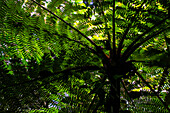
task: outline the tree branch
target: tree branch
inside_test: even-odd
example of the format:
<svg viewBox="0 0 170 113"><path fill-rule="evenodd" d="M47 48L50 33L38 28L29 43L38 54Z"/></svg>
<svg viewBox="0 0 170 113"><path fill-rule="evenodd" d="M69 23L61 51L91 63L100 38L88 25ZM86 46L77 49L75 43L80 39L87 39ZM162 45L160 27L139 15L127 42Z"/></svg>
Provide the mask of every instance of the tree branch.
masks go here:
<svg viewBox="0 0 170 113"><path fill-rule="evenodd" d="M19 86L20 85L34 82L39 80L43 80L50 77L54 76L61 73L67 73L74 70L78 72L80 72L90 70L101 70L102 68L103 67L93 66L80 66L76 67L70 68L64 70L52 73L50 74L52 75L47 76L39 77L41 78L36 78L32 80L26 81L23 82L10 85L9 86L1 87L1 89L5 89L11 87ZM54 82L54 79L53 80Z"/></svg>
<svg viewBox="0 0 170 113"><path fill-rule="evenodd" d="M93 52L93 53L97 55L98 54L93 48L88 46L89 45L84 44L81 42L77 40L72 39L66 36L63 38L69 39L67 40L73 41L87 48ZM56 32L54 33L49 33L51 32L45 29L41 30L51 35L58 35L56 36L63 37L61 35ZM29 25L29 26L34 28L35 29L40 30L40 28L33 26Z"/></svg>
<svg viewBox="0 0 170 113"><path fill-rule="evenodd" d="M69 26L80 34L85 38L93 45L97 48L95 49L99 48L93 41L80 31L74 27L69 23L64 20L55 14L51 11L44 7L39 3L33 0L30 0L35 3L42 8L47 11L51 14L55 16L57 18L63 22L67 25Z"/></svg>
<svg viewBox="0 0 170 113"><path fill-rule="evenodd" d="M127 89L123 80L121 80L121 82L125 90L125 91L129 97L131 102L132 102L132 105L135 106L135 105Z"/></svg>
<svg viewBox="0 0 170 113"><path fill-rule="evenodd" d="M113 32L112 36L113 34L113 41L112 46L113 48L111 52L110 53L111 55L110 56L111 60L115 58L111 58L116 56L116 44L115 31L115 0L113 0L113 15L112 20L113 18L112 23L112 25L113 29L112 27Z"/></svg>
<svg viewBox="0 0 170 113"><path fill-rule="evenodd" d="M132 47L131 48L130 50L125 53L124 53L122 57L125 62L131 54L140 46L147 41L154 37L158 35L164 31L170 28L170 27L167 28L163 29L159 31L154 32L152 35L148 36L142 41L139 43L138 43Z"/></svg>
<svg viewBox="0 0 170 113"><path fill-rule="evenodd" d="M148 30L146 31L142 34L137 37L127 48L124 53L125 56L137 42L141 39L142 39L142 37L149 33L151 31L158 26L166 21L170 16L167 17L156 24Z"/></svg>
<svg viewBox="0 0 170 113"><path fill-rule="evenodd" d="M105 21L105 32L108 36L108 40L106 40L106 44L104 45L106 45L106 49L110 51L111 52L112 51L111 44L111 39L109 31L106 29L108 28L107 23L107 19L105 18L104 11L102 11L103 16ZM110 55L111 55L111 54L110 53Z"/></svg>
<svg viewBox="0 0 170 113"><path fill-rule="evenodd" d="M135 14L131 20L131 21L128 25L127 29L125 31L121 40L119 44L117 55L120 57L121 51L123 47L123 43L126 38L126 36L130 28L134 22L134 20L139 13L139 12L141 8L145 2L145 0L140 6L138 10L137 10Z"/></svg>
<svg viewBox="0 0 170 113"><path fill-rule="evenodd" d="M89 45L84 44L81 42L77 40L76 40L66 37L68 40L73 41L80 44L81 45L87 48L93 53L97 55L98 55L97 51L96 51L91 47L87 46Z"/></svg>
<svg viewBox="0 0 170 113"><path fill-rule="evenodd" d="M167 108L168 111L170 111L170 110L166 104L162 99L155 91L156 90L153 90L151 86L150 86L148 82L146 82L144 78L136 71L136 70L135 68L135 72L141 79L150 89L157 97L162 103L163 104L165 108Z"/></svg>
<svg viewBox="0 0 170 113"><path fill-rule="evenodd" d="M161 78L158 86L158 93L160 93L162 89L160 88L165 85L164 84L164 83L166 79L167 76L168 78L168 67L165 67Z"/></svg>

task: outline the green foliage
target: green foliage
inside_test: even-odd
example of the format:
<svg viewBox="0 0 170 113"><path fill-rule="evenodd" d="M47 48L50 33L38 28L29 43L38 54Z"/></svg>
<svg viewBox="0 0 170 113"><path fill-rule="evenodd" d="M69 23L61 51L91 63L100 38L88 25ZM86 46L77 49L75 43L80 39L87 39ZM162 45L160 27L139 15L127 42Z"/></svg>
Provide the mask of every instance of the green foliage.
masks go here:
<svg viewBox="0 0 170 113"><path fill-rule="evenodd" d="M169 0L162 1L158 0L123 0L119 1L103 0L38 0L1 0L0 3L0 54L1 57L0 62L0 110L4 112L94 112L113 112L110 108L114 108L114 112L123 111L141 112L145 111L154 112L168 112L168 108L166 104L169 104L168 93L163 94L163 90L168 91L170 81L169 74L170 63L169 56L170 45L169 36L170 21L169 12ZM146 89L150 91L142 92ZM151 96L146 97L146 93ZM157 95L157 98L152 94ZM137 94L137 97L132 96Z"/></svg>

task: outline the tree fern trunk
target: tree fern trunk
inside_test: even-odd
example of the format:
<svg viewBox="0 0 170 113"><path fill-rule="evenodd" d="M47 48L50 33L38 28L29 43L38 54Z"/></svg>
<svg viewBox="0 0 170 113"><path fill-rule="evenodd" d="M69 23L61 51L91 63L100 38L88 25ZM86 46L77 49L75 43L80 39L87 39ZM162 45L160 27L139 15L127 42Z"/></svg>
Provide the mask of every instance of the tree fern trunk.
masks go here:
<svg viewBox="0 0 170 113"><path fill-rule="evenodd" d="M116 80L114 80L111 85L110 92L110 96L109 94L110 98L108 99L110 99L108 105L109 105L108 108L108 112L111 113L119 113L120 105L120 80L118 79Z"/></svg>
<svg viewBox="0 0 170 113"><path fill-rule="evenodd" d="M115 79L114 76L115 75L116 75L115 71L113 69L115 68L112 68L112 70L108 69L111 70L107 73L108 75L108 77L110 81L111 85L109 95L107 99L107 102L105 107L108 113L119 113L120 105L120 78Z"/></svg>
<svg viewBox="0 0 170 113"><path fill-rule="evenodd" d="M108 113L119 113L120 105L120 78L118 77L116 77L114 76L121 75L121 70L122 72L121 67L123 67L118 65L114 64L116 65L111 65L111 63L107 60L103 60L103 64L105 68L106 73L111 85L109 95L107 97L106 101L105 108Z"/></svg>

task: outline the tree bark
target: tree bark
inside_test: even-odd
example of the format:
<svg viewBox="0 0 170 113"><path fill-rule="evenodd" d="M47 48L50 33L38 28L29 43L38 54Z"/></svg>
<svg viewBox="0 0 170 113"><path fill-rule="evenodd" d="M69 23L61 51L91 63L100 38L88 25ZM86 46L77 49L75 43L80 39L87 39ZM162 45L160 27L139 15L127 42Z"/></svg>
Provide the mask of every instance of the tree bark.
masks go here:
<svg viewBox="0 0 170 113"><path fill-rule="evenodd" d="M108 113L119 113L120 105L120 79L115 79L112 83L110 88L109 99L107 105L108 105L107 108Z"/></svg>
<svg viewBox="0 0 170 113"><path fill-rule="evenodd" d="M115 62L115 64L110 62L110 59L107 59L103 60L103 65L105 69L106 73L111 85L110 86L110 90L109 94L106 99L106 101L105 108L108 113L119 113L120 105L120 83L121 77L118 75L121 75L125 72L122 69L122 65L118 64L120 63Z"/></svg>
<svg viewBox="0 0 170 113"><path fill-rule="evenodd" d="M108 75L109 80L111 85L110 88L110 90L106 105L107 105L106 108L107 112L110 113L119 113L120 105L120 82L121 78L118 78L114 77L118 74L114 73L117 71L113 69L116 69L111 66L107 73Z"/></svg>

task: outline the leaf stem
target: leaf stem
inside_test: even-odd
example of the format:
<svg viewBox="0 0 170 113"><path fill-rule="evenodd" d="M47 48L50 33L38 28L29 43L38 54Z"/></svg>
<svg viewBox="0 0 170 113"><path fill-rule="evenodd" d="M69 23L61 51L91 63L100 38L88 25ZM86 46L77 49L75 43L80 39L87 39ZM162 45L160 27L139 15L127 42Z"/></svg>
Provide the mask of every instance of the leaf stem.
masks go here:
<svg viewBox="0 0 170 113"><path fill-rule="evenodd" d="M170 27L163 29L159 31L155 31L152 35L147 36L144 40L139 43L138 43L132 47L131 48L129 51L124 52L123 57L122 55L123 60L125 60L126 61L131 54L140 46L147 41L154 37L158 35L164 31L170 28Z"/></svg>
<svg viewBox="0 0 170 113"><path fill-rule="evenodd" d="M85 38L93 45L96 47L97 50L98 47L93 41L80 31L74 27L72 25L61 18L48 9L44 7L39 3L33 0L30 1L32 1L42 8L47 11L51 14L55 16L57 18L63 22L67 25L69 26L80 34Z"/></svg>
<svg viewBox="0 0 170 113"><path fill-rule="evenodd" d="M110 55L111 59L115 59L111 57L113 57L116 56L116 43L115 30L115 0L113 0L113 15L112 20L113 18L112 23L112 31L113 29L112 33L113 37L113 41L112 45L113 49L111 52L111 56Z"/></svg>
<svg viewBox="0 0 170 113"><path fill-rule="evenodd" d="M102 69L102 67L94 66L79 66L77 67L70 68L60 71L56 71L58 72L51 73L51 75L47 76L39 77L41 78L36 78L32 80L24 81L20 83L16 83L8 86L5 86L1 87L1 89L5 89L11 87L19 86L20 85L34 82L39 80L43 80L50 77L54 76L61 73L67 73L73 70L78 71L82 71L80 72L85 71L89 70L87 71L92 70L98 70Z"/></svg>
<svg viewBox="0 0 170 113"><path fill-rule="evenodd" d="M170 16L167 17L156 24L148 30L147 30L142 34L137 37L127 48L123 54L124 57L132 48L141 38L142 40L142 37L149 33L151 31L158 26L165 22L169 17Z"/></svg>
<svg viewBox="0 0 170 113"><path fill-rule="evenodd" d="M123 43L126 38L126 36L130 28L135 21L134 21L137 15L138 15L141 8L145 2L145 1L140 5L139 9L138 9L133 17L132 19L131 17L131 22L129 23L127 28L124 33L122 38L119 44L118 50L117 54L119 58L120 57L121 51L123 47Z"/></svg>
<svg viewBox="0 0 170 113"><path fill-rule="evenodd" d="M142 75L140 75L135 69L135 72L141 79L150 89L157 97L161 102L164 106L165 107L165 109L166 107L169 112L170 110L166 104L162 99L155 91L156 90L153 90L151 86L150 86L148 82L146 82L144 78L143 79Z"/></svg>

